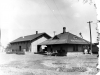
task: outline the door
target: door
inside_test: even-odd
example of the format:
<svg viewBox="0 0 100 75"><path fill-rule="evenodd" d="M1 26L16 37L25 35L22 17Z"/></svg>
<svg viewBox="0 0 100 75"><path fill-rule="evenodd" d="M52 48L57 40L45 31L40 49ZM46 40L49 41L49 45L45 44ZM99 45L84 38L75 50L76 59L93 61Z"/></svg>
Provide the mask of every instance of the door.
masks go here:
<svg viewBox="0 0 100 75"><path fill-rule="evenodd" d="M21 51L21 46L19 46L19 51Z"/></svg>
<svg viewBox="0 0 100 75"><path fill-rule="evenodd" d="M73 51L77 52L78 50L78 45L74 45Z"/></svg>

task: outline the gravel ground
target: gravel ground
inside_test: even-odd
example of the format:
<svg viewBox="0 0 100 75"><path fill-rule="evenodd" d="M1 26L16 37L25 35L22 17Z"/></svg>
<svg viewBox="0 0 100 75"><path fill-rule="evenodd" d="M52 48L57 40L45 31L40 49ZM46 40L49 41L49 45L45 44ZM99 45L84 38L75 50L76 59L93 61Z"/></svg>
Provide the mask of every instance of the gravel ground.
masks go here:
<svg viewBox="0 0 100 75"><path fill-rule="evenodd" d="M85 54L70 53L66 56L60 57L62 56L48 56L36 54L30 53L28 53L24 55L8 54L2 53L4 54L0 54L0 75L96 75L97 71L98 72L96 68L96 65L98 61L97 57L96 56L98 55L87 55L89 54L83 55Z"/></svg>

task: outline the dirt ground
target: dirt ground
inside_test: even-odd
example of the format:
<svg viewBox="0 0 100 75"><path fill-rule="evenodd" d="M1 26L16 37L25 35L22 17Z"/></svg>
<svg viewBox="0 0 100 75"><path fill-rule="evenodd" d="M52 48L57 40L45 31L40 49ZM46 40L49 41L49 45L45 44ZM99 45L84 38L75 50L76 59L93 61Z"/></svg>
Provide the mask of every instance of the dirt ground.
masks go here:
<svg viewBox="0 0 100 75"><path fill-rule="evenodd" d="M11 54L0 53L0 75L96 75L97 71L98 72L96 68L98 60L97 57L98 56L94 54L92 55L87 54L83 55L85 54L75 53L68 53L68 55L66 56L49 56L36 54L30 53L26 53L25 55L21 55Z"/></svg>

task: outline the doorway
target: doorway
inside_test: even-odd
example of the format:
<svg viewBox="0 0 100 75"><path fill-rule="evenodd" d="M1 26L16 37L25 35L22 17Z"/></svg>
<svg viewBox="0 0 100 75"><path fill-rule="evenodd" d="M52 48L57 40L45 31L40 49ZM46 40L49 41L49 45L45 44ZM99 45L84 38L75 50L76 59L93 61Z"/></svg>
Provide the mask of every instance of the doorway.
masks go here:
<svg viewBox="0 0 100 75"><path fill-rule="evenodd" d="M21 46L19 46L19 51L21 51Z"/></svg>
<svg viewBox="0 0 100 75"><path fill-rule="evenodd" d="M73 51L77 52L78 50L78 45L74 45Z"/></svg>

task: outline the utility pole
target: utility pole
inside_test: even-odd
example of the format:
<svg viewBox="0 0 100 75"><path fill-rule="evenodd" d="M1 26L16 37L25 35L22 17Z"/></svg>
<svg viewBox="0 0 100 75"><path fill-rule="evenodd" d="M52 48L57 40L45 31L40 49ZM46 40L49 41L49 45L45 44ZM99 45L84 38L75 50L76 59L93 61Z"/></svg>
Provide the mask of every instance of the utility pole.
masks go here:
<svg viewBox="0 0 100 75"><path fill-rule="evenodd" d="M86 23L89 23L89 27L90 33L90 43L91 55L92 53L92 38L91 29L91 25L92 21L90 21Z"/></svg>

